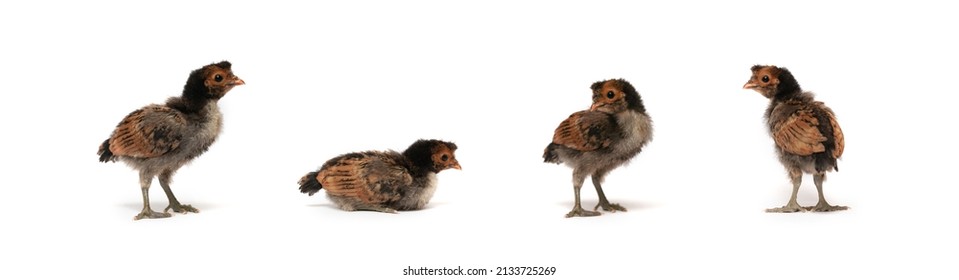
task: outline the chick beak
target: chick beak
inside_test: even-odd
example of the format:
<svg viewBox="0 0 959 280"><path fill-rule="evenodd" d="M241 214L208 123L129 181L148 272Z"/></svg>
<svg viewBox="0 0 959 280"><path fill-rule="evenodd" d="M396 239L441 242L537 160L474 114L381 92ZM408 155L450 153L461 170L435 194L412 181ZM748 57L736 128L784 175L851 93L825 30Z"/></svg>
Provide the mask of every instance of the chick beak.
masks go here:
<svg viewBox="0 0 959 280"><path fill-rule="evenodd" d="M450 166L449 167L454 169L461 170L462 170L461 166L458 161L454 159L454 160Z"/></svg>
<svg viewBox="0 0 959 280"><path fill-rule="evenodd" d="M591 111L595 111L599 108L603 106L603 103L595 103L591 105L590 110Z"/></svg>
<svg viewBox="0 0 959 280"><path fill-rule="evenodd" d="M229 85L234 86L241 85L245 85L245 83L242 79L238 78L237 78Z"/></svg>
<svg viewBox="0 0 959 280"><path fill-rule="evenodd" d="M743 87L743 89L753 89L758 87L760 85L751 82L747 82Z"/></svg>

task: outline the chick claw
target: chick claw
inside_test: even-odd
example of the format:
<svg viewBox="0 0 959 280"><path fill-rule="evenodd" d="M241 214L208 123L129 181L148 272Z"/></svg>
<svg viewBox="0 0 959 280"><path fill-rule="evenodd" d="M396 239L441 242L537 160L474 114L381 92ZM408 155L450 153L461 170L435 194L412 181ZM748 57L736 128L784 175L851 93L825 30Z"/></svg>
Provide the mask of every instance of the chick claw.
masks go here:
<svg viewBox="0 0 959 280"><path fill-rule="evenodd" d="M818 212L830 212L847 210L849 208L846 206L836 206L825 204L817 204L816 206L808 207L803 208L807 211Z"/></svg>
<svg viewBox="0 0 959 280"><path fill-rule="evenodd" d="M567 214L566 213L566 218L575 217L585 217L598 216L602 214L600 212L592 211L587 211L580 207L576 207Z"/></svg>
<svg viewBox="0 0 959 280"><path fill-rule="evenodd" d="M772 208L766 209L765 212L770 213L791 213L802 212L806 210L806 209L797 205L787 205L782 207Z"/></svg>
<svg viewBox="0 0 959 280"><path fill-rule="evenodd" d="M190 205L182 204L172 204L167 207L164 210L165 213L169 212L169 210L173 209L173 212L180 213L189 213L187 212L197 213L200 211Z"/></svg>
<svg viewBox="0 0 959 280"><path fill-rule="evenodd" d="M618 204L612 203L603 203L601 202L594 207L594 210L598 210L601 206L603 210L609 212L614 212L618 211L627 212L627 209Z"/></svg>
<svg viewBox="0 0 959 280"><path fill-rule="evenodd" d="M134 220L138 220L146 218L147 219L167 218L172 216L171 214L167 213L153 212L155 211L149 210L144 210L134 217Z"/></svg>

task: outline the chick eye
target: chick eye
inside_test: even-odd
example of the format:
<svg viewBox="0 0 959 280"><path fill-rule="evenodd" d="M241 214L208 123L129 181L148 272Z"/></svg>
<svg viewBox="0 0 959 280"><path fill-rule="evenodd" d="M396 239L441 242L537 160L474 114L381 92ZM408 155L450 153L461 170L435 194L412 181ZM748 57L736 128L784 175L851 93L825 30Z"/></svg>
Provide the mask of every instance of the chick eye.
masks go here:
<svg viewBox="0 0 959 280"><path fill-rule="evenodd" d="M606 93L606 97L610 99L614 98L615 97L615 93L613 91L609 91Z"/></svg>
<svg viewBox="0 0 959 280"><path fill-rule="evenodd" d="M449 159L448 155L442 155L441 158L442 161L447 161Z"/></svg>
<svg viewBox="0 0 959 280"><path fill-rule="evenodd" d="M223 78L220 74L216 74L214 78L214 79L216 82L220 82L224 79Z"/></svg>
<svg viewBox="0 0 959 280"><path fill-rule="evenodd" d="M764 75L762 78L762 82L766 83L769 82L769 77L768 75Z"/></svg>

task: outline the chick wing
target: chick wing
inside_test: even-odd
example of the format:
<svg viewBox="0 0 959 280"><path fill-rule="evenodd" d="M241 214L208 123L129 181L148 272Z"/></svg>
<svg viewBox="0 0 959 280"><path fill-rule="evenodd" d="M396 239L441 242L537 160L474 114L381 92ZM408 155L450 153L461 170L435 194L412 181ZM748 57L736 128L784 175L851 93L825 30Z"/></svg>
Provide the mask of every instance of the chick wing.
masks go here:
<svg viewBox="0 0 959 280"><path fill-rule="evenodd" d="M178 148L183 137L182 130L187 123L182 113L166 106L156 105L150 105L133 112L126 116L117 126L109 140L109 150L115 155L142 158L148 158L160 156Z"/></svg>
<svg viewBox="0 0 959 280"><path fill-rule="evenodd" d="M401 187L411 184L413 180L411 175L401 162L402 156L397 153L393 155L374 152L354 153L345 155L332 159L321 169L317 175L319 182L330 195L337 196L354 197L368 203L381 203L398 200L402 197Z"/></svg>
<svg viewBox="0 0 959 280"><path fill-rule="evenodd" d="M557 127L554 133L553 142L578 151L591 151L607 147L612 143L612 139L619 131L619 127L616 125L615 120L611 115L605 113L593 111L581 111L572 114Z"/></svg>

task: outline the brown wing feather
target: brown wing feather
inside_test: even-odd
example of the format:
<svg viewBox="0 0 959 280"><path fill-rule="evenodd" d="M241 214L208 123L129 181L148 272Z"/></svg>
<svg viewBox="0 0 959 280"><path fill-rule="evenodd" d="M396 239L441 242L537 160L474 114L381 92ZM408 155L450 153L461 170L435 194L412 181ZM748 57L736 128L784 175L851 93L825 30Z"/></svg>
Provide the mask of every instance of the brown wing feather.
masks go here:
<svg viewBox="0 0 959 280"><path fill-rule="evenodd" d="M553 143L559 144L575 150L584 151L590 151L608 147L612 142L610 135L614 131L616 126L611 120L609 116L603 113L587 111L580 111L571 115L559 125L554 132Z"/></svg>
<svg viewBox="0 0 959 280"><path fill-rule="evenodd" d="M781 148L787 152L798 155L810 155L817 152L821 152L825 151L825 147L822 142L827 140L818 129L819 121L809 109L801 109L784 121L776 125L773 134L774 142Z"/></svg>
<svg viewBox="0 0 959 280"><path fill-rule="evenodd" d="M831 126L832 126L834 139L835 143L835 147L832 154L833 158L840 158L843 153L844 149L844 136L842 131L834 115L830 111L827 115Z"/></svg>
<svg viewBox="0 0 959 280"><path fill-rule="evenodd" d="M185 119L180 112L168 107L157 105L151 105L132 112L119 123L109 141L111 152L116 155L143 158L156 157L167 153L179 147L182 136L180 132L182 128L186 123Z"/></svg>
<svg viewBox="0 0 959 280"><path fill-rule="evenodd" d="M338 196L353 197L368 203L382 203L401 199L400 187L412 184L412 178L405 168L400 165L395 158L369 153L363 154L351 154L334 160L333 164L328 164L317 174L317 178L325 190L331 195Z"/></svg>

